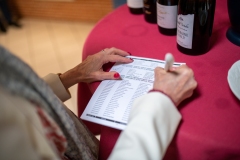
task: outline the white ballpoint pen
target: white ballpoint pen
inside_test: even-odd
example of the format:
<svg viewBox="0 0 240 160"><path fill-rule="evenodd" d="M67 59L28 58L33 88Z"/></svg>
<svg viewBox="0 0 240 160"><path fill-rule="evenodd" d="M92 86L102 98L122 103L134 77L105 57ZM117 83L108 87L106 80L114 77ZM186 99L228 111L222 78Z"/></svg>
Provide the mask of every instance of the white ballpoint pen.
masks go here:
<svg viewBox="0 0 240 160"><path fill-rule="evenodd" d="M165 58L165 67L164 67L166 71L169 71L172 66L174 62L174 58L172 54L170 53L166 53Z"/></svg>

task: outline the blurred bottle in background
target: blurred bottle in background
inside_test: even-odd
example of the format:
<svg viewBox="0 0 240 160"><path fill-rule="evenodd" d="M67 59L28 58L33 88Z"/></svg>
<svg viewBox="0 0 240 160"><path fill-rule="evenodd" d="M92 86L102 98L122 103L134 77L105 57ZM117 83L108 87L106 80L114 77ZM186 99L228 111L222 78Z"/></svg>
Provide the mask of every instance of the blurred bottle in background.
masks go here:
<svg viewBox="0 0 240 160"><path fill-rule="evenodd" d="M178 12L177 23L177 49L183 53L191 55L197 55L206 53L209 49L209 42L212 31L213 25L216 0L179 0Z"/></svg>
<svg viewBox="0 0 240 160"><path fill-rule="evenodd" d="M134 14L143 14L143 0L127 0L127 4L131 13Z"/></svg>
<svg viewBox="0 0 240 160"><path fill-rule="evenodd" d="M16 10L15 3L13 1L9 0L0 0L0 31L7 32L8 26L12 26L16 27L21 28L21 26L18 21L20 17L20 16L16 14L17 8ZM13 12L14 11L16 12Z"/></svg>
<svg viewBox="0 0 240 160"><path fill-rule="evenodd" d="M114 10L115 9L122 5L126 3L126 0L112 0L113 6Z"/></svg>
<svg viewBox="0 0 240 160"><path fill-rule="evenodd" d="M157 20L159 32L165 35L176 35L177 21L178 0L157 0Z"/></svg>
<svg viewBox="0 0 240 160"><path fill-rule="evenodd" d="M156 5L156 0L144 0L144 16L146 21L150 23L156 23L157 21Z"/></svg>
<svg viewBox="0 0 240 160"><path fill-rule="evenodd" d="M230 18L231 25L227 31L226 35L229 41L236 45L240 46L240 0L228 0L227 4L228 8L229 20Z"/></svg>

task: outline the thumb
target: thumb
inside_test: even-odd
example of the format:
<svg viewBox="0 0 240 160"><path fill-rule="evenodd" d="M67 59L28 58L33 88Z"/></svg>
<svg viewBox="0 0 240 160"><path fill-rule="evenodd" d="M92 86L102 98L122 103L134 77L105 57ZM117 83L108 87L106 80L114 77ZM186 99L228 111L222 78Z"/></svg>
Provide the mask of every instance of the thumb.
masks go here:
<svg viewBox="0 0 240 160"><path fill-rule="evenodd" d="M120 76L121 75L117 72L113 71L109 72L102 72L101 75L101 79L103 80L108 79L112 80L117 79L121 79Z"/></svg>

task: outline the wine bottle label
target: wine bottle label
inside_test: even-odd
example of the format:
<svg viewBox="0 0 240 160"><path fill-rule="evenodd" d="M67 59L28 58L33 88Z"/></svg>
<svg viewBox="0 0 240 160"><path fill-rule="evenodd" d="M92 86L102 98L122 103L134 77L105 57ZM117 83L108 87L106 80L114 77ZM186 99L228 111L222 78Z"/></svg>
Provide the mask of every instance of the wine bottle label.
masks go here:
<svg viewBox="0 0 240 160"><path fill-rule="evenodd" d="M127 3L128 7L133 8L143 8L143 0L127 0Z"/></svg>
<svg viewBox="0 0 240 160"><path fill-rule="evenodd" d="M185 48L192 49L192 44L193 32L194 18L194 14L183 15L179 14L177 18L177 43L181 46Z"/></svg>
<svg viewBox="0 0 240 160"><path fill-rule="evenodd" d="M163 28L172 29L176 28L177 24L177 5L172 6L168 6L162 5L158 3L157 4L157 22L159 26Z"/></svg>

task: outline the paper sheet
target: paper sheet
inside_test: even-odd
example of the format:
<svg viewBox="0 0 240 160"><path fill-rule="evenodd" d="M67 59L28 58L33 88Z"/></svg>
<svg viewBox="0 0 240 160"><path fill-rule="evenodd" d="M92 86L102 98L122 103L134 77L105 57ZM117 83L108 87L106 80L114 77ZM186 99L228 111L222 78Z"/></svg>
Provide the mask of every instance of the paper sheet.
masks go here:
<svg viewBox="0 0 240 160"><path fill-rule="evenodd" d="M165 64L165 61L153 59L131 56L127 56L135 61L131 63L127 64L122 64L116 63L111 69L111 71L115 71L119 73L121 77L121 80L106 80L102 81L97 89L93 95L86 108L81 116L81 120L82 119L103 125L114 128L122 130L126 127L132 104L135 99L145 94L152 89L154 80L154 70L156 67L160 67L164 68ZM174 63L173 66L177 67L184 63Z"/></svg>

